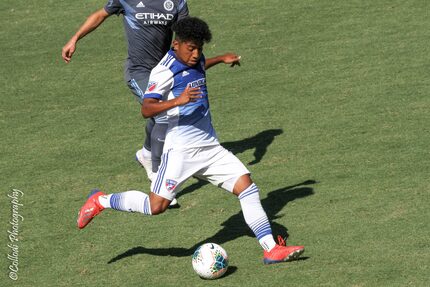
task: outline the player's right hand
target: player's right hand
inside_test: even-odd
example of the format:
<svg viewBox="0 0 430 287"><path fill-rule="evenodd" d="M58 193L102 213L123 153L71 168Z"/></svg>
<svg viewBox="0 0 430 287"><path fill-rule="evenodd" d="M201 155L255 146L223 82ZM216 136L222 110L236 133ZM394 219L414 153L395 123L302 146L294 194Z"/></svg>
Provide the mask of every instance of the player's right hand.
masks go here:
<svg viewBox="0 0 430 287"><path fill-rule="evenodd" d="M65 62L68 63L71 61L72 56L74 53L76 49L76 42L72 40L70 40L62 49L62 57Z"/></svg>
<svg viewBox="0 0 430 287"><path fill-rule="evenodd" d="M179 105L184 105L190 102L194 102L201 98L202 98L202 92L201 92L199 87L192 88L192 87L187 86L186 88L176 100L176 104Z"/></svg>

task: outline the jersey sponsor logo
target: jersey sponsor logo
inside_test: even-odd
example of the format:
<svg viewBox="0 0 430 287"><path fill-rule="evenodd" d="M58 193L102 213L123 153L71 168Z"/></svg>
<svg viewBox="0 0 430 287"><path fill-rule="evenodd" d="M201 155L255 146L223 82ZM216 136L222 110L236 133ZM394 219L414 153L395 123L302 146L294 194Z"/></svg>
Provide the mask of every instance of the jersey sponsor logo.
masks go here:
<svg viewBox="0 0 430 287"><path fill-rule="evenodd" d="M135 18L139 20L152 20L167 21L171 20L175 17L174 16L173 14L153 13L147 12L143 12L141 13L137 13L135 14Z"/></svg>
<svg viewBox="0 0 430 287"><path fill-rule="evenodd" d="M166 189L169 191L171 191L176 187L177 183L175 180L167 179L166 180Z"/></svg>
<svg viewBox="0 0 430 287"><path fill-rule="evenodd" d="M157 87L157 82L150 81L152 82L149 82L147 87L147 91L152 92L154 89L155 91L156 85Z"/></svg>
<svg viewBox="0 0 430 287"><path fill-rule="evenodd" d="M174 15L173 14L153 13L136 13L135 16L136 19L141 20L140 23L143 25L161 25L168 26L170 21L174 19Z"/></svg>
<svg viewBox="0 0 430 287"><path fill-rule="evenodd" d="M206 84L206 78L203 78L196 80L189 83L188 84L189 87L194 88L198 87L203 86Z"/></svg>
<svg viewBox="0 0 430 287"><path fill-rule="evenodd" d="M166 0L164 3L164 9L168 11L172 11L174 7L174 3L170 0Z"/></svg>
<svg viewBox="0 0 430 287"><path fill-rule="evenodd" d="M141 0L136 6L136 7L141 8L145 7L145 6Z"/></svg>
<svg viewBox="0 0 430 287"><path fill-rule="evenodd" d="M183 77L187 76L190 74L186 71L183 71L182 76Z"/></svg>

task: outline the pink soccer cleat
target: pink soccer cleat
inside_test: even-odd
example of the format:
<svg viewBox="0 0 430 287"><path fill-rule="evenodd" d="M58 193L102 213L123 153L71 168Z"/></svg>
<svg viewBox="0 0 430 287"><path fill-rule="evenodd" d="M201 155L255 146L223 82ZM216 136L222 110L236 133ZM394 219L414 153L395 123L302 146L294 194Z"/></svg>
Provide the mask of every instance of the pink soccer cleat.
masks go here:
<svg viewBox="0 0 430 287"><path fill-rule="evenodd" d="M91 191L91 192L88 196L88 198L84 205L81 208L79 212L77 221L77 225L79 229L82 229L90 223L93 218L101 212L104 208L105 207L101 206L98 200L99 196L105 195L104 193L99 190L95 189Z"/></svg>
<svg viewBox="0 0 430 287"><path fill-rule="evenodd" d="M278 243L270 252L266 251L264 251L264 259L263 257L264 264L271 264L289 261L295 260L299 258L300 256L304 251L304 246L285 246L285 242L283 239L278 246Z"/></svg>

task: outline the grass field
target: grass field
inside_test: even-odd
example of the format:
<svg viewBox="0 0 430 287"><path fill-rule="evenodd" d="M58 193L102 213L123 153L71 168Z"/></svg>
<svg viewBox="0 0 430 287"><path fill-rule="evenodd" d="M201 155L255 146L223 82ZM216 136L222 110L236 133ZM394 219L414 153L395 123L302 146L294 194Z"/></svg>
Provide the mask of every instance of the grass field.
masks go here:
<svg viewBox="0 0 430 287"><path fill-rule="evenodd" d="M302 244L307 247L303 259L295 262L266 266L262 265L262 251L244 223L237 199L217 188L190 180L179 200L182 207L155 217L106 211L84 230L76 229L76 215L90 189L97 187L110 192L138 189L148 192L149 182L134 161L134 152L142 145L144 123L137 104L123 81L122 68L126 52L121 18L111 16L99 29L82 40L71 64L65 65L61 59L61 48L89 14L104 5L105 1L2 0L0 7L1 126L0 275L0 286L392 286L429 286L430 262L430 76L430 2L425 0L340 0L188 1L192 14L204 18L211 26L215 40L206 46L205 55L210 56L232 50L242 56L242 67L232 69L221 65L208 71L212 115L220 140L248 166L261 190L261 198L276 232L289 232L289 244ZM226 277L215 281L202 281L192 270L191 255L197 244L209 241L220 243L229 253L231 267ZM17 281L9 280L9 233L13 214L11 198L13 187L23 192L19 199L19 224Z"/></svg>

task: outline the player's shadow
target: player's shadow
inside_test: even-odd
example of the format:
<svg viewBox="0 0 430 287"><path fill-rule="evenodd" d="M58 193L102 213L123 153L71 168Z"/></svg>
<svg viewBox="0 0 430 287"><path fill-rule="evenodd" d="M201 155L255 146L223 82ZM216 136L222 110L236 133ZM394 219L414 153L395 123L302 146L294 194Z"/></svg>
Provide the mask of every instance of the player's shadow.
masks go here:
<svg viewBox="0 0 430 287"><path fill-rule="evenodd" d="M255 149L254 154L255 159L247 164L252 165L259 163L262 159L265 154L266 154L268 146L274 141L275 137L283 133L283 129L270 129L261 132L252 137L246 138L242 140L238 141L226 142L221 143L221 145L234 154L238 154L250 149Z"/></svg>
<svg viewBox="0 0 430 287"><path fill-rule="evenodd" d="M148 248L140 246L130 249L123 253L118 255L110 260L108 264L112 263L125 258L139 254L148 254L160 256L174 256L178 257L191 256L197 247L206 242L213 242L220 244L245 236L255 237L245 222L241 211L226 220L221 224L222 228L217 233L210 237L203 240L188 248L181 247L159 248ZM288 229L274 221L284 215L279 213L290 201L312 195L314 193L313 188L308 186L316 183L316 180L308 180L301 183L271 191L266 198L262 199L262 204L268 216L272 226L273 235L280 235L284 237L288 237ZM306 257L301 260L307 259Z"/></svg>
<svg viewBox="0 0 430 287"><path fill-rule="evenodd" d="M267 151L268 146L274 141L275 137L283 133L283 129L270 129L261 132L252 137L246 138L242 140L221 143L221 145L234 154L241 153L251 149L255 149L254 154L254 160L253 160L247 164L252 165L256 164L260 162ZM177 198L201 188L209 182L199 179L198 181L188 186L182 190L177 196Z"/></svg>

